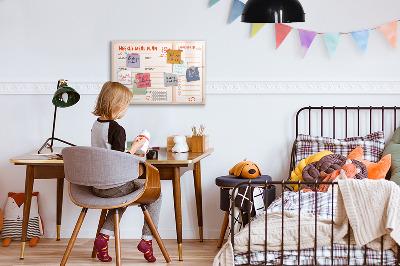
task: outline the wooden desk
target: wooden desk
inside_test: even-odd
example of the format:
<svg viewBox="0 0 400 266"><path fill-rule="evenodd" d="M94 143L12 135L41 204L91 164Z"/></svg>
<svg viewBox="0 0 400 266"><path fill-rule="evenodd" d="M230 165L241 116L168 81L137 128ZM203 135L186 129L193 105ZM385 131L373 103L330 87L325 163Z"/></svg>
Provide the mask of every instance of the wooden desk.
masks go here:
<svg viewBox="0 0 400 266"><path fill-rule="evenodd" d="M182 260L182 222L181 195L180 178L187 170L193 170L194 185L197 211L200 241L203 241L203 227L202 204L201 179L201 172L200 161L212 153L214 149L210 149L203 153L189 153L177 154L161 149L157 160L147 160L147 162L158 168L161 180L171 180L173 184L175 215L179 260ZM28 223L34 179L44 179L57 178L57 240L60 240L60 235L62 208L64 177L63 160L59 158L54 158L36 155L37 151L32 152L10 159L10 162L16 165L26 165L25 193L22 230L21 243L21 253L20 258L24 259L24 252L25 248ZM60 153L61 148L54 148L54 151ZM51 151L45 150L41 153L46 153Z"/></svg>

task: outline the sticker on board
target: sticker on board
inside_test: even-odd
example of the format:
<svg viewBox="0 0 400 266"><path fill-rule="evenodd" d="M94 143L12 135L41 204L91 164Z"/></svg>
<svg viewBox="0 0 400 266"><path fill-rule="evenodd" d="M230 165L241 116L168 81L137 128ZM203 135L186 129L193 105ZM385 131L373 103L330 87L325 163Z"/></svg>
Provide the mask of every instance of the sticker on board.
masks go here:
<svg viewBox="0 0 400 266"><path fill-rule="evenodd" d="M137 87L137 83L133 83L133 87L132 90L133 94L138 95L145 95L147 92L147 87L139 88Z"/></svg>
<svg viewBox="0 0 400 266"><path fill-rule="evenodd" d="M125 85L129 85L132 84L132 75L131 71L127 70L122 70L118 72L118 82Z"/></svg>
<svg viewBox="0 0 400 266"><path fill-rule="evenodd" d="M199 74L198 67L195 67L193 70L193 66L192 68L188 68L186 72L186 76L187 82L197 81L200 80L200 76Z"/></svg>
<svg viewBox="0 0 400 266"><path fill-rule="evenodd" d="M138 80L137 84L137 88L151 87L150 74L151 73L140 73L136 75L136 79Z"/></svg>
<svg viewBox="0 0 400 266"><path fill-rule="evenodd" d="M140 66L140 55L136 53L132 54L127 54L126 57L126 63L127 67L132 68L139 68Z"/></svg>
<svg viewBox="0 0 400 266"><path fill-rule="evenodd" d="M188 63L184 63L182 64L174 64L173 67L173 72L172 72L173 74L182 75L184 76L186 74L187 64Z"/></svg>
<svg viewBox="0 0 400 266"><path fill-rule="evenodd" d="M177 86L178 84L178 76L174 74L170 73L164 73L164 86L166 87Z"/></svg>
<svg viewBox="0 0 400 266"><path fill-rule="evenodd" d="M167 51L167 63L176 64L180 64L181 59L181 55L182 51L180 50L171 50L171 49Z"/></svg>

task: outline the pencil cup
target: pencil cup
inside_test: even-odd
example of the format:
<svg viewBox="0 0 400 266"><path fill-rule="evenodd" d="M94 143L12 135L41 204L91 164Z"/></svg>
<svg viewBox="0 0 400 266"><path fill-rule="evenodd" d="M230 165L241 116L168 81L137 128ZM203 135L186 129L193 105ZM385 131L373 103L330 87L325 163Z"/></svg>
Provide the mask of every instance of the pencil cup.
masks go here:
<svg viewBox="0 0 400 266"><path fill-rule="evenodd" d="M209 137L208 135L205 135L201 136L192 136L192 152L204 152L208 150L209 148Z"/></svg>

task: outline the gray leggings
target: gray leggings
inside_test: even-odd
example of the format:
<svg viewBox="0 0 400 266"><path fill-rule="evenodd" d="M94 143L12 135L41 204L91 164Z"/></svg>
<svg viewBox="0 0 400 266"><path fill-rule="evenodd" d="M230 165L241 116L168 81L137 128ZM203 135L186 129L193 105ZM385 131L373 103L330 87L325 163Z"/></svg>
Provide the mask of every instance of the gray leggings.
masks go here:
<svg viewBox="0 0 400 266"><path fill-rule="evenodd" d="M144 182L139 182L134 180L122 185L117 187L106 189L98 189L93 187L93 194L99 197L106 198L121 197L129 194L137 190L142 188L144 186ZM154 202L150 204L145 204L154 222L156 227L158 228L159 218L162 201L162 195L160 194L159 198ZM114 236L114 221L113 216L115 213L115 209L110 209L112 210L108 210L106 218L104 223L100 232L101 233L111 236ZM149 226L145 220L142 232L142 239L151 240L153 236ZM121 219L127 207L118 208L118 210L120 219Z"/></svg>

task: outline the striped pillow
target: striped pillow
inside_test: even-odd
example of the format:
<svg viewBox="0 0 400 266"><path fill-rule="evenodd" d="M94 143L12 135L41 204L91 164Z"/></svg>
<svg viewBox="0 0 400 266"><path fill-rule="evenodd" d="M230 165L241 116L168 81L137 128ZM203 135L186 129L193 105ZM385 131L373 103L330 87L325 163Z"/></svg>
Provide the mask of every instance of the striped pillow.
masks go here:
<svg viewBox="0 0 400 266"><path fill-rule="evenodd" d="M3 239L6 238L10 238L13 240L21 240L22 224L22 218L17 218L19 219L11 220L4 220L3 227L1 233ZM34 237L40 238L39 216L29 218L28 226L27 239L30 239Z"/></svg>
<svg viewBox="0 0 400 266"><path fill-rule="evenodd" d="M320 151L327 150L337 154L340 154L347 157L350 152L358 146L361 146L364 152L364 159L371 162L378 162L381 158L385 143L384 142L384 135L383 131L378 131L362 137L354 137L342 139L335 139L327 137L322 137L299 134L296 140L295 153L295 160L296 166L303 159Z"/></svg>

